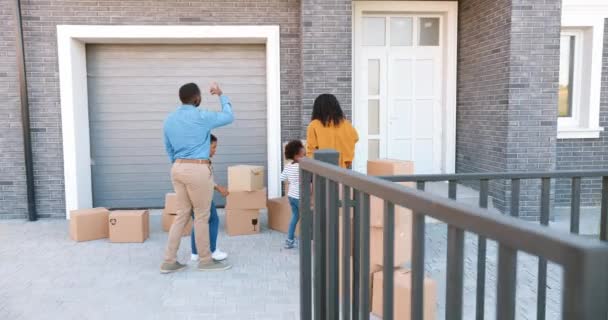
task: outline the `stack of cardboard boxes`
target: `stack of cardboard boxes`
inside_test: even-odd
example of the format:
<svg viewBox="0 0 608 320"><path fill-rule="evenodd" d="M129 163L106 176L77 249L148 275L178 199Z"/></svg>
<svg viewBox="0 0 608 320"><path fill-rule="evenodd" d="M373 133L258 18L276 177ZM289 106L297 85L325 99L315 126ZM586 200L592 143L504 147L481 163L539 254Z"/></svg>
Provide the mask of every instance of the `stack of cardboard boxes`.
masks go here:
<svg viewBox="0 0 608 320"><path fill-rule="evenodd" d="M228 167L228 185L229 195L226 200L226 216L225 225L226 233L231 236L256 234L260 232L261 227L259 218L260 210L266 208L267 193L264 182L264 167L258 166L241 165Z"/></svg>
<svg viewBox="0 0 608 320"><path fill-rule="evenodd" d="M74 210L70 212L69 234L71 239L78 242L109 238L110 242L117 243L140 243L145 241L149 236L149 214L147 210L124 210L111 212L104 208Z"/></svg>
<svg viewBox="0 0 608 320"><path fill-rule="evenodd" d="M401 302L395 304L394 314L396 319L410 319L411 273L407 270L399 268L411 260L412 248L412 210L395 205L394 238L394 299ZM370 202L370 267L372 282L372 313L382 318L383 312L382 308L383 292L383 264L384 250L383 246L384 222L384 203L382 199L371 197ZM367 173L373 176L409 175L414 173L413 162L392 160L375 160L368 162ZM432 279L425 278L424 285L425 298L424 313L424 319L435 319L436 285ZM413 183L399 183L409 187L414 187Z"/></svg>
<svg viewBox="0 0 608 320"><path fill-rule="evenodd" d="M163 231L168 232L170 229L177 215L177 197L175 193L167 193L165 197L165 206L162 212L162 218L161 216L162 223L162 227ZM192 229L192 219L189 219L187 224L182 233L182 236L190 236Z"/></svg>

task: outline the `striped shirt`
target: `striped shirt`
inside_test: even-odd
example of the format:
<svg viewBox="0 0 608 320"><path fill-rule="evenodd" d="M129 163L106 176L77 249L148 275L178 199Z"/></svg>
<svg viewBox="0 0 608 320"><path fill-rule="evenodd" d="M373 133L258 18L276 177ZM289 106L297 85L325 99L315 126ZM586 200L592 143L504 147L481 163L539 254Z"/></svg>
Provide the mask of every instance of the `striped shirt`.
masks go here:
<svg viewBox="0 0 608 320"><path fill-rule="evenodd" d="M288 192L288 197L296 199L300 199L300 194L299 171L299 163L292 163L286 165L280 177L282 181L286 181L289 183Z"/></svg>

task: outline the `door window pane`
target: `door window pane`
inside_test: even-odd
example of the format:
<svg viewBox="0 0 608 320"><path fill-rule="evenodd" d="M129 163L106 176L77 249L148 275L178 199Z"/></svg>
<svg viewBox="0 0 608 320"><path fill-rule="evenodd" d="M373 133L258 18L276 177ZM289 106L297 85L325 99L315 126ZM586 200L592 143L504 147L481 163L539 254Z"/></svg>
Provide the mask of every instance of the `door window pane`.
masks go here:
<svg viewBox="0 0 608 320"><path fill-rule="evenodd" d="M368 105L368 134L372 135L376 135L379 134L379 101L377 100L369 100Z"/></svg>
<svg viewBox="0 0 608 320"><path fill-rule="evenodd" d="M390 30L391 46L412 46L413 26L413 18L391 18L391 26Z"/></svg>
<svg viewBox="0 0 608 320"><path fill-rule="evenodd" d="M380 61L376 59L368 60L368 95L379 95L379 91L380 69Z"/></svg>
<svg viewBox="0 0 608 320"><path fill-rule="evenodd" d="M379 158L379 140L375 139L371 139L369 140L368 141L368 160L375 160Z"/></svg>
<svg viewBox="0 0 608 320"><path fill-rule="evenodd" d="M368 46L385 46L385 18L381 17L363 17L363 45Z"/></svg>
<svg viewBox="0 0 608 320"><path fill-rule="evenodd" d="M419 18L419 46L439 46L439 38L440 30L439 26L440 20L439 18Z"/></svg>
<svg viewBox="0 0 608 320"><path fill-rule="evenodd" d="M559 83L558 114L559 117L572 117L572 95L574 67L575 36L569 35L563 35L560 40L560 60Z"/></svg>

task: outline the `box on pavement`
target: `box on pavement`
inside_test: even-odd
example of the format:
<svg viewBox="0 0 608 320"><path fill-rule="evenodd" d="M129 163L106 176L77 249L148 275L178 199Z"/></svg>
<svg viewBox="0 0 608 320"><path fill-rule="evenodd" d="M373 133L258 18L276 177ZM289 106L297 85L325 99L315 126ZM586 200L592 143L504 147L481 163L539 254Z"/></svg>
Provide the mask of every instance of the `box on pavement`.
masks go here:
<svg viewBox="0 0 608 320"><path fill-rule="evenodd" d="M94 208L90 209L71 210L70 214L70 220L69 233L72 240L79 242L108 238L109 234L108 222L110 212L105 208Z"/></svg>
<svg viewBox="0 0 608 320"><path fill-rule="evenodd" d="M245 191L256 191L264 188L264 166L238 165L229 167L228 168L228 188L230 192Z"/></svg>
<svg viewBox="0 0 608 320"><path fill-rule="evenodd" d="M169 213L177 213L177 197L176 193L167 193L165 196L165 206L164 210L168 212Z"/></svg>
<svg viewBox="0 0 608 320"><path fill-rule="evenodd" d="M414 174L414 163L411 161L393 160L382 159L378 160L369 160L367 166L367 174L371 176L411 175ZM370 227L384 227L384 202L382 199L372 196L370 199ZM395 206L395 224L398 225L405 223L411 224L412 215L411 210L399 206ZM414 188L415 186L413 182L400 182L399 184L409 187Z"/></svg>
<svg viewBox="0 0 608 320"><path fill-rule="evenodd" d="M281 197L283 198L270 199L267 201L268 217L268 228L274 230L279 231L284 233L288 233L289 226L291 219L292 215L292 211L291 206L287 197ZM296 236L299 236L300 232L300 223L298 222L295 233Z"/></svg>
<svg viewBox="0 0 608 320"><path fill-rule="evenodd" d="M411 283L411 270L399 269L394 272L394 319L407 320L411 319L411 296L412 292ZM437 290L435 281L425 276L424 283L424 314L423 319L428 320L435 319L436 313L436 304ZM383 317L383 271L378 271L373 276L372 313L377 316Z"/></svg>
<svg viewBox="0 0 608 320"><path fill-rule="evenodd" d="M267 202L267 192L266 188L264 188L254 191L233 191L227 196L226 201L226 209L262 209L266 208Z"/></svg>
<svg viewBox="0 0 608 320"><path fill-rule="evenodd" d="M245 235L258 234L260 231L260 227L259 210L255 209L240 210L228 209L226 210L225 225L225 229L227 234L231 236L241 235Z"/></svg>
<svg viewBox="0 0 608 320"><path fill-rule="evenodd" d="M412 247L412 243L411 224L407 225L395 226L394 235L394 267L402 266L406 262L411 261ZM370 263L373 265L378 265L383 266L384 264L383 260L384 254L384 228L370 228Z"/></svg>
<svg viewBox="0 0 608 320"><path fill-rule="evenodd" d="M370 307L372 303L373 293L373 277L375 273L382 270L381 266L374 265L370 267L369 280L369 288L370 286L369 295L370 293L369 301ZM343 283L343 276L342 259L340 256L339 271L339 296L342 297ZM352 301L353 293L353 260L351 256L350 261L350 275L351 279L350 284L350 296Z"/></svg>
<svg viewBox="0 0 608 320"><path fill-rule="evenodd" d="M168 233L177 215L176 213L172 213L168 212L164 209L161 217L162 223L162 230ZM192 219L189 219L182 233L182 236L190 236L192 229L192 223L193 225Z"/></svg>
<svg viewBox="0 0 608 320"><path fill-rule="evenodd" d="M111 212L109 216L109 234L110 242L120 243L143 242L149 237L149 212L146 210L121 210Z"/></svg>

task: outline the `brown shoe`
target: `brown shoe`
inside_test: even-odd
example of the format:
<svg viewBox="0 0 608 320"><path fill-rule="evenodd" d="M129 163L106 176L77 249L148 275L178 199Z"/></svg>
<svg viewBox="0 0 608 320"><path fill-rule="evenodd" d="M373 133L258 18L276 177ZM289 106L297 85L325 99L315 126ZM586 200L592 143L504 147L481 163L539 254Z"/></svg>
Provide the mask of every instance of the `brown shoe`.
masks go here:
<svg viewBox="0 0 608 320"><path fill-rule="evenodd" d="M200 262L198 265L198 270L201 271L224 271L230 269L232 266L229 264L223 262L217 261L212 261L210 262Z"/></svg>
<svg viewBox="0 0 608 320"><path fill-rule="evenodd" d="M163 263L160 268L160 272L163 274L171 273L182 270L186 268L186 265L180 263L176 261L175 263Z"/></svg>

